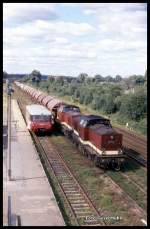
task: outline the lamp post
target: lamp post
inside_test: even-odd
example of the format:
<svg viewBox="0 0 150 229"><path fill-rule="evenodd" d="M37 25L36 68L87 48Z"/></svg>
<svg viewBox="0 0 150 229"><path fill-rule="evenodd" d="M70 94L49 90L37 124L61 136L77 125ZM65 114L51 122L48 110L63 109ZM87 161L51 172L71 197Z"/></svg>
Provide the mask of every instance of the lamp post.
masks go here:
<svg viewBox="0 0 150 229"><path fill-rule="evenodd" d="M7 113L8 121L8 166L9 164L8 169L8 177L10 182L11 178L11 95L14 91L11 86L11 84L8 84L7 88L8 102L8 111L7 109L8 115Z"/></svg>

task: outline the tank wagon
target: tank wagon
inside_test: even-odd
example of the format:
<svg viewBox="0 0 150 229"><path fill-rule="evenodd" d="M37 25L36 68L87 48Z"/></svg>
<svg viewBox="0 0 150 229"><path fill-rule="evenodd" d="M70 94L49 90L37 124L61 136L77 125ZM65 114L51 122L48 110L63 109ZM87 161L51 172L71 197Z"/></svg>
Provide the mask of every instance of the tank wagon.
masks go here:
<svg viewBox="0 0 150 229"><path fill-rule="evenodd" d="M52 96L47 95L44 93L30 87L26 85L22 86L23 84L17 82L14 83L23 90L38 102L49 109L52 113L54 117L55 122L59 122L61 125L63 133L75 143L79 149L82 154L87 156L90 159L94 161L95 165L100 167L107 168L111 167L116 170L120 170L120 166L121 167L125 160L125 156L122 149L122 134L118 133L113 129L111 125L110 120L100 116L94 115L86 115L80 112L79 107L69 104L67 104L60 100ZM32 95L31 92L31 88L32 90ZM34 95L33 91L35 91Z"/></svg>

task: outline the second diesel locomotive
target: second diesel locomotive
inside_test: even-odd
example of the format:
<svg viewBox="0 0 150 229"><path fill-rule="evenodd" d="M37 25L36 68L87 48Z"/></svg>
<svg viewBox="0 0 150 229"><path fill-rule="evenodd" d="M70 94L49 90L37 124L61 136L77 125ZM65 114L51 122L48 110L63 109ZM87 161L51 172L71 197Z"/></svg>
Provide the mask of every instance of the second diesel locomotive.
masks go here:
<svg viewBox="0 0 150 229"><path fill-rule="evenodd" d="M107 168L111 167L116 170L119 170L125 159L125 156L122 150L122 134L116 132L112 127L109 120L100 116L92 115L86 115L80 112L79 107L73 105L67 104L60 100L55 97L50 96L29 86L23 84L18 82L14 82L17 86L28 94L33 99L49 109L52 112L55 119L55 122L59 122L65 135L67 135L78 147L81 152L89 158L94 161L95 165L100 167Z"/></svg>

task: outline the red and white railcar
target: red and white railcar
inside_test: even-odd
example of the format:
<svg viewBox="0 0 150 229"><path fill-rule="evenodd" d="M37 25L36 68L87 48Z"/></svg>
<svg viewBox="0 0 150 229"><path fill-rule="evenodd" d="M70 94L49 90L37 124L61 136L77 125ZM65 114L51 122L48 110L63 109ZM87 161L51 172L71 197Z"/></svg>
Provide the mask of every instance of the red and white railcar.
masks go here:
<svg viewBox="0 0 150 229"><path fill-rule="evenodd" d="M26 108L26 116L27 128L32 131L35 132L47 132L51 131L54 123L52 114L48 109L41 105L33 104L31 105L27 105Z"/></svg>

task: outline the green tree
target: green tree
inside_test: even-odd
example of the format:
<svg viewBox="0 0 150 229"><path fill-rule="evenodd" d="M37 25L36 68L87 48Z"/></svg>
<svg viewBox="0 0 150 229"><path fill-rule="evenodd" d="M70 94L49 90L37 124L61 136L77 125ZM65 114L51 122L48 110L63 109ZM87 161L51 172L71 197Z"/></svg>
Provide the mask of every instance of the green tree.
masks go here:
<svg viewBox="0 0 150 229"><path fill-rule="evenodd" d="M55 81L55 77L53 76L48 76L48 80L51 84Z"/></svg>
<svg viewBox="0 0 150 229"><path fill-rule="evenodd" d="M117 96L114 100L116 111L119 111L121 106L122 98L122 96Z"/></svg>
<svg viewBox="0 0 150 229"><path fill-rule="evenodd" d="M88 76L88 74L84 73L80 73L78 77L79 82L83 83L84 81L85 83L85 80Z"/></svg>
<svg viewBox="0 0 150 229"><path fill-rule="evenodd" d="M122 98L122 101L120 109L120 113L124 114L125 115L130 119L138 121L139 120L144 117L144 115L147 111L147 100L146 95L141 93L136 93L138 94L131 94L127 95Z"/></svg>
<svg viewBox="0 0 150 229"><path fill-rule="evenodd" d="M64 85L64 77L63 76L59 76L57 77L56 78L56 84L62 86Z"/></svg>
<svg viewBox="0 0 150 229"><path fill-rule="evenodd" d="M94 81L97 82L103 82L104 81L104 77L98 74L94 76Z"/></svg>
<svg viewBox="0 0 150 229"><path fill-rule="evenodd" d="M87 105L91 103L93 99L93 96L91 92L86 90L85 93L84 100L84 104Z"/></svg>
<svg viewBox="0 0 150 229"><path fill-rule="evenodd" d="M78 87L74 93L75 98L79 98L80 96L80 88L79 90Z"/></svg>
<svg viewBox="0 0 150 229"><path fill-rule="evenodd" d="M116 110L116 106L114 102L114 100L111 95L106 95L105 99L105 103L103 109L107 114L110 114L115 112Z"/></svg>
<svg viewBox="0 0 150 229"><path fill-rule="evenodd" d="M108 82L114 82L115 81L113 77L109 75L105 77L105 81Z"/></svg>
<svg viewBox="0 0 150 229"><path fill-rule="evenodd" d="M140 75L136 77L135 82L136 84L140 85L144 84L145 80L146 79L142 76Z"/></svg>
<svg viewBox="0 0 150 229"><path fill-rule="evenodd" d="M122 79L123 78L119 75L116 75L115 80L116 82L120 82Z"/></svg>
<svg viewBox="0 0 150 229"><path fill-rule="evenodd" d="M41 80L41 75L40 71L36 70L33 70L30 75L30 79L31 78L33 82L35 82L39 83Z"/></svg>

